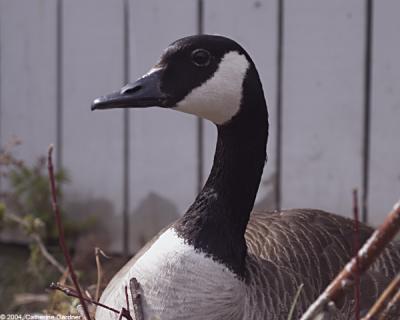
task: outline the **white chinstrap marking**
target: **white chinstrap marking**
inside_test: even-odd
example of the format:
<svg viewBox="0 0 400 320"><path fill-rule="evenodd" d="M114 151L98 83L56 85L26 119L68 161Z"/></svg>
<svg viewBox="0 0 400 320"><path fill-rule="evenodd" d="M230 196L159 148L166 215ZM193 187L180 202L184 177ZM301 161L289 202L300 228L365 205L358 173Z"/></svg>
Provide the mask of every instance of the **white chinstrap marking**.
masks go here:
<svg viewBox="0 0 400 320"><path fill-rule="evenodd" d="M212 320L223 319L242 319L246 288L245 284L234 275L228 268L195 249L176 234L175 230L168 228L136 262L127 269L123 268L117 276L124 272L123 276L116 282L113 280L102 296L101 302L116 309L120 309L126 306L124 291L124 286L129 286L129 279L136 277L140 284L143 291L142 299L145 319L191 319L195 320L206 319ZM101 319L117 319L118 315L98 307L96 318Z"/></svg>
<svg viewBox="0 0 400 320"><path fill-rule="evenodd" d="M200 86L194 89L182 100L178 102L175 109L184 112L196 115L209 120L217 124L222 124L228 121L239 111L242 98L242 87L245 76L250 64L245 55L239 53L234 50L225 54L220 63L218 68L212 77Z"/></svg>

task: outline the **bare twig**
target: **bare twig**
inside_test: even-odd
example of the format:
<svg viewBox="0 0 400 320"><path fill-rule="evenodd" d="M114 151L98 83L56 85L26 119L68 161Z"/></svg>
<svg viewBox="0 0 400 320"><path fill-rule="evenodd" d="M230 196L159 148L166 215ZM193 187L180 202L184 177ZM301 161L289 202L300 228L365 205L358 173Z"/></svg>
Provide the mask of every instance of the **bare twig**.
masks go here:
<svg viewBox="0 0 400 320"><path fill-rule="evenodd" d="M41 238L38 234L32 234L31 236L36 242L41 252L45 259L51 263L55 268L57 268L60 273L64 274L66 270L48 251Z"/></svg>
<svg viewBox="0 0 400 320"><path fill-rule="evenodd" d="M400 200L394 207L387 217L384 222L371 236L359 251L357 255L359 260L358 267L355 258L351 259L337 276L317 299L302 316L301 320L309 320L313 319L324 312L328 303L335 303L344 292L348 288L353 284L354 275L356 271L361 276L375 260L400 229Z"/></svg>
<svg viewBox="0 0 400 320"><path fill-rule="evenodd" d="M128 293L128 289L126 285L125 285L124 289L125 293L126 307L127 310L129 310L129 302Z"/></svg>
<svg viewBox="0 0 400 320"><path fill-rule="evenodd" d="M75 272L73 268L70 255L65 242L64 231L60 211L58 206L57 197L53 165L52 160L52 155L53 147L51 144L48 151L48 168L50 183L52 199L52 206L54 214L55 214L56 222L59 234L59 243L64 255L69 271L70 275L78 294L78 297L82 306L85 316L87 320L91 320L87 307L80 288Z"/></svg>
<svg viewBox="0 0 400 320"><path fill-rule="evenodd" d="M68 287L62 285L58 283L51 283L50 285L50 289L57 290L63 292L65 295L76 298L79 298L78 294L72 289ZM88 298L83 297L83 301L84 300L89 303L91 303L97 306L104 308L117 314L121 313L120 312L120 311L108 306L101 303Z"/></svg>
<svg viewBox="0 0 400 320"><path fill-rule="evenodd" d="M120 320L124 317L128 320L133 320L131 315L129 311L130 310L128 310L124 308L123 307L121 311L120 311L118 319Z"/></svg>
<svg viewBox="0 0 400 320"><path fill-rule="evenodd" d="M300 296L300 294L304 286L303 282L298 288L293 301L291 306L287 320L292 320L295 308L297 303Z"/></svg>
<svg viewBox="0 0 400 320"><path fill-rule="evenodd" d="M140 286L139 283L136 278L135 279L134 277L130 279L130 287L131 295L133 306L135 318L135 320L144 320L141 298L140 290Z"/></svg>
<svg viewBox="0 0 400 320"><path fill-rule="evenodd" d="M95 255L97 270L97 278L96 291L95 300L99 302L101 285L102 280L103 272L100 259L100 255L102 255L104 257L109 258L100 248L96 247L95 250Z"/></svg>
<svg viewBox="0 0 400 320"><path fill-rule="evenodd" d="M369 320L376 319L377 315L384 309L385 305L385 304L389 299L395 295L396 291L399 291L400 287L400 272L391 282L371 308L368 312L363 318L362 320Z"/></svg>
<svg viewBox="0 0 400 320"><path fill-rule="evenodd" d="M353 250L354 250L353 254L355 257L356 269L354 273L354 288L355 304L354 311L356 320L360 320L360 274L359 269L360 263L359 258L357 254L359 250L360 246L360 241L359 220L358 197L358 193L357 189L353 189L353 207L354 229L354 241Z"/></svg>
<svg viewBox="0 0 400 320"><path fill-rule="evenodd" d="M39 234L35 232L32 232L27 235L31 238L31 239L35 241L39 248L44 258L52 265L62 274L64 274L66 270L64 266L54 258L54 256L48 251ZM5 214L5 218L10 220L26 228L28 228L28 222L23 219L17 215L6 210Z"/></svg>
<svg viewBox="0 0 400 320"><path fill-rule="evenodd" d="M24 293L19 293L14 296L14 306L18 306L27 304L36 303L48 303L50 297L46 294L42 294Z"/></svg>
<svg viewBox="0 0 400 320"><path fill-rule="evenodd" d="M386 307L380 316L379 320L393 319L394 315L393 316L392 312L397 312L399 311L394 309L397 308L398 308L398 304L400 301L400 290L397 290L397 292L388 303L386 306ZM396 315L398 318L398 313Z"/></svg>

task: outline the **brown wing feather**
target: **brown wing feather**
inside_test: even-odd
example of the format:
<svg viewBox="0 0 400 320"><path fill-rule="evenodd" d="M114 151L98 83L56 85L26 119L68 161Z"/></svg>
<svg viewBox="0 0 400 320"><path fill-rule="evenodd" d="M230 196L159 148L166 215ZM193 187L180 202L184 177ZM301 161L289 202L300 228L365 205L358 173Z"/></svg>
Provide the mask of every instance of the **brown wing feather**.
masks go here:
<svg viewBox="0 0 400 320"><path fill-rule="evenodd" d="M250 259L248 265L264 265L270 267L271 263L278 271L271 276L262 266L262 271L258 270L257 277L263 277L266 287L273 281L280 281L279 287L282 295L286 289L291 293L297 291L292 287L298 287L302 282L305 286L297 308L298 317L304 310L326 287L353 255L353 221L349 219L322 211L309 209L295 209L276 212L252 212L245 235ZM361 279L361 309L366 311L400 269L400 244L393 242ZM361 223L360 230L360 243L364 243L372 233L373 229ZM344 314L350 314L352 306L352 292L349 292L341 305ZM280 277L279 272L291 275L291 277Z"/></svg>

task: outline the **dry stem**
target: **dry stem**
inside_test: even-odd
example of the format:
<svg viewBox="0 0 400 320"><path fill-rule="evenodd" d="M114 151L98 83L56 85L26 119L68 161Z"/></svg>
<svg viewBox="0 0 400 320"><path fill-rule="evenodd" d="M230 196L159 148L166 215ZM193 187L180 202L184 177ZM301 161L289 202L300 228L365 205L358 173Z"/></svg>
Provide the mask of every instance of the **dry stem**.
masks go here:
<svg viewBox="0 0 400 320"><path fill-rule="evenodd" d="M54 214L55 214L56 222L59 234L59 243L64 255L69 271L70 275L78 294L78 297L82 306L85 316L87 320L91 320L86 304L84 299L72 264L70 255L65 242L64 231L60 211L58 206L55 180L52 159L52 155L53 147L51 144L48 151L48 168L50 183L52 199L52 206Z"/></svg>
<svg viewBox="0 0 400 320"><path fill-rule="evenodd" d="M132 301L134 310L135 320L144 320L143 312L142 307L140 291L140 287L139 283L136 278L135 279L134 277L130 279L130 288Z"/></svg>
<svg viewBox="0 0 400 320"><path fill-rule="evenodd" d="M392 315L393 310L395 313L396 311L395 309L400 300L400 291L398 288L397 292L388 303L386 307L382 313L381 314L379 320L393 319L394 315ZM396 314L397 316L399 315L397 314Z"/></svg>
<svg viewBox="0 0 400 320"><path fill-rule="evenodd" d="M97 278L96 291L95 300L99 302L101 285L102 280L103 272L100 259L100 255L107 258L109 257L99 248L97 246L95 249L95 255L97 270Z"/></svg>
<svg viewBox="0 0 400 320"><path fill-rule="evenodd" d="M84 300L97 306L100 307L104 308L118 315L118 319L126 318L128 320L133 320L130 314L129 309L123 308L120 311L118 310L101 303L88 298L83 297ZM54 290L58 290L69 296L73 297L78 298L78 294L71 288L62 285L58 283L51 283L50 288ZM135 320L144 319L142 318L135 318Z"/></svg>
<svg viewBox="0 0 400 320"><path fill-rule="evenodd" d="M51 283L50 285L50 289L57 290L58 290L64 293L65 295L76 298L79 298L78 294L72 289L68 287L64 286L59 283ZM101 303L88 298L82 297L84 301L106 309L115 313L119 315L120 311L108 306Z"/></svg>
<svg viewBox="0 0 400 320"><path fill-rule="evenodd" d="M355 305L354 311L356 320L360 320L360 287L359 258L357 254L359 250L360 246L360 241L359 220L358 197L358 193L357 189L353 189L353 207L354 229L354 253L356 265L356 269L354 275L355 285L354 287Z"/></svg>
<svg viewBox="0 0 400 320"><path fill-rule="evenodd" d="M368 312L363 318L362 320L368 320L375 319L379 313L383 310L385 306L385 302L391 298L400 288L400 272L391 282L371 308Z"/></svg>
<svg viewBox="0 0 400 320"><path fill-rule="evenodd" d="M66 270L62 264L56 260L56 258L48 251L39 234L35 232L32 232L28 234L28 236L35 241L39 248L44 258L52 265L62 274L64 274ZM6 210L5 214L5 218L6 218L24 227L29 227L27 221L21 218L17 215Z"/></svg>

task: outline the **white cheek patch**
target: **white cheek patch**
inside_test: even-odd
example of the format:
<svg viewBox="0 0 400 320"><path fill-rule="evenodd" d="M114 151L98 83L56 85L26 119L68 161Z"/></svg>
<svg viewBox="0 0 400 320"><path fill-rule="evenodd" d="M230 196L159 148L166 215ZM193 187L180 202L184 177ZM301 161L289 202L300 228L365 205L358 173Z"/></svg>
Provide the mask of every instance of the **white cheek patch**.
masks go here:
<svg viewBox="0 0 400 320"><path fill-rule="evenodd" d="M199 87L195 88L182 100L176 105L176 109L183 112L190 113L209 120L217 124L222 124L230 120L239 110L242 97L242 89L243 81L250 64L245 55L239 53L234 50L225 54L213 76Z"/></svg>

